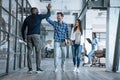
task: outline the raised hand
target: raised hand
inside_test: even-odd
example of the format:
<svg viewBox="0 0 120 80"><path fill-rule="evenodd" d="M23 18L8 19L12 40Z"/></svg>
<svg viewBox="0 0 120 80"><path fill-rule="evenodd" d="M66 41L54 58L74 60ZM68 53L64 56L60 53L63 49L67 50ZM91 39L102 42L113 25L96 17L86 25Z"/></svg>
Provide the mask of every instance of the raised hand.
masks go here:
<svg viewBox="0 0 120 80"><path fill-rule="evenodd" d="M46 8L48 9L51 9L51 5L50 2Z"/></svg>

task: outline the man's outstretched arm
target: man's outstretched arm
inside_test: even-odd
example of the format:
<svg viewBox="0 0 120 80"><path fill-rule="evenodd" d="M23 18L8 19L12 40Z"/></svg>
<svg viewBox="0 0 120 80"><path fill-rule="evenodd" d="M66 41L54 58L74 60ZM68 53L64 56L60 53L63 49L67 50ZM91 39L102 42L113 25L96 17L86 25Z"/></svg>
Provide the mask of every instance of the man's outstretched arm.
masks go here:
<svg viewBox="0 0 120 80"><path fill-rule="evenodd" d="M51 7L51 5L49 3L47 7L46 7L48 11L47 10L47 14L40 14L40 18L42 19L50 17L51 13L50 11Z"/></svg>

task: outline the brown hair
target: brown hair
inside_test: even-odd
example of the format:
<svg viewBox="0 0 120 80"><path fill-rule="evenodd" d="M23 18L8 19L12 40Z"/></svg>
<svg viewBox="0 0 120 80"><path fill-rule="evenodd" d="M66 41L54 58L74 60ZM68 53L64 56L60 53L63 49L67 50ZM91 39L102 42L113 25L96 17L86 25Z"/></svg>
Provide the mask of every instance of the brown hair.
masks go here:
<svg viewBox="0 0 120 80"><path fill-rule="evenodd" d="M57 12L57 14L61 14L62 17L64 17L64 14L61 12Z"/></svg>
<svg viewBox="0 0 120 80"><path fill-rule="evenodd" d="M81 20L80 19L76 19L79 23L79 28L81 32L81 34L83 34L82 25L81 24ZM74 32L77 30L77 27L75 25Z"/></svg>
<svg viewBox="0 0 120 80"><path fill-rule="evenodd" d="M97 38L96 34L97 33L93 32L94 37Z"/></svg>

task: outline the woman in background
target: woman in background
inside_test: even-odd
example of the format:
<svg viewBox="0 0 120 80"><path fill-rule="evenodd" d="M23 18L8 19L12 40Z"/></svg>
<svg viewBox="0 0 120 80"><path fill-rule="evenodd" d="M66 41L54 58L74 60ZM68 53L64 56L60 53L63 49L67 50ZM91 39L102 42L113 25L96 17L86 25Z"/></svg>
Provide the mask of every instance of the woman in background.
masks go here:
<svg viewBox="0 0 120 80"><path fill-rule="evenodd" d="M98 41L96 35L96 33L92 33L92 40L91 44L92 48L88 55L88 62L91 66L92 65L92 61L93 57L94 54L97 49Z"/></svg>

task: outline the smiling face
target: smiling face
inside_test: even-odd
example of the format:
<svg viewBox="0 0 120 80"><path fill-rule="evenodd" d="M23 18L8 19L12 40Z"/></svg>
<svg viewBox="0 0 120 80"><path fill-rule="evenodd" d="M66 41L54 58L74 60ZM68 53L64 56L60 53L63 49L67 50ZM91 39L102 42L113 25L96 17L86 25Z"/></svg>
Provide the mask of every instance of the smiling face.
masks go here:
<svg viewBox="0 0 120 80"><path fill-rule="evenodd" d="M75 26L78 27L79 27L79 21L77 19L75 22Z"/></svg>
<svg viewBox="0 0 120 80"><path fill-rule="evenodd" d="M62 22L63 18L63 14L60 12L58 12L57 15L57 20L58 22Z"/></svg>

